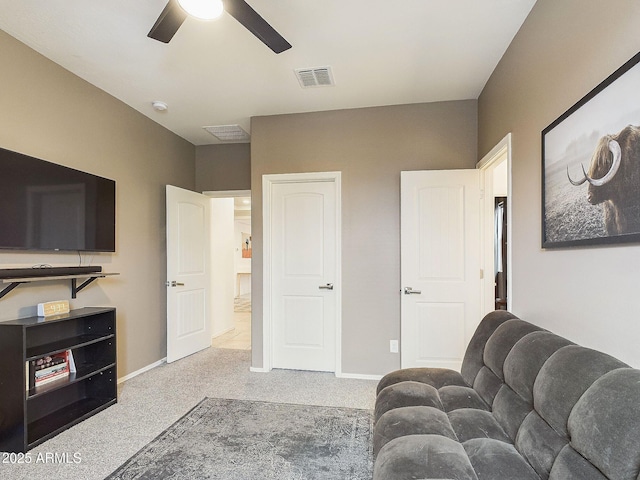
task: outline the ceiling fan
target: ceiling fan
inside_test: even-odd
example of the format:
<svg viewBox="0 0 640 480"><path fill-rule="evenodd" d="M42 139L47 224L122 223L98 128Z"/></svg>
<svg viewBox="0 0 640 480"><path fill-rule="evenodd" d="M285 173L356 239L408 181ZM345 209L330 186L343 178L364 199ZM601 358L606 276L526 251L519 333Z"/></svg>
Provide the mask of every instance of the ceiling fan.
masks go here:
<svg viewBox="0 0 640 480"><path fill-rule="evenodd" d="M273 51L278 54L293 47L249 5L243 0L225 0L222 2L225 11L233 17ZM163 42L168 43L188 16L187 12L180 4L185 4L185 0L169 0L162 12L148 34L150 38ZM220 4L222 0L202 0L206 2L216 2Z"/></svg>

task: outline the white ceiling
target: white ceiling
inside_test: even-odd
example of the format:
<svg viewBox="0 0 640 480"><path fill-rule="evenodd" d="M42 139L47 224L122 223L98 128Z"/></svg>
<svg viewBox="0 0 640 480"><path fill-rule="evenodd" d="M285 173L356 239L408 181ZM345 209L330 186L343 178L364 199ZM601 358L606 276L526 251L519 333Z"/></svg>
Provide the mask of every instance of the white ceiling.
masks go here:
<svg viewBox="0 0 640 480"><path fill-rule="evenodd" d="M146 35L166 4L164 0L0 0L0 28L55 62L117 98L195 145L221 143L202 126L238 124L249 132L251 116L477 98L490 75L536 0L247 0L294 48L276 55L228 14L210 23L188 18L168 45L150 39ZM331 65L336 86L301 89L293 69ZM170 108L160 114L150 107L153 100L165 101Z"/></svg>

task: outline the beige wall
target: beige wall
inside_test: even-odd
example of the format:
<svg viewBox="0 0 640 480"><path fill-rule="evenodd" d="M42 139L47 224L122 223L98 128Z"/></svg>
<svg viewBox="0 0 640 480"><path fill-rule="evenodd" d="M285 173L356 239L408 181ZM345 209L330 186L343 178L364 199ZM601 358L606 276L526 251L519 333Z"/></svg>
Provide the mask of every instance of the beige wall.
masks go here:
<svg viewBox="0 0 640 480"><path fill-rule="evenodd" d="M252 135L251 154L253 259L252 264L252 331L253 346L252 366L262 367L262 216L255 213L262 211L262 174L342 171L342 270L343 292L342 369L345 374L383 374L399 367L399 355L389 353L389 339L399 339L400 320L399 204L400 170L474 168L477 159L476 144L477 120L476 101L464 101L408 105L253 118L251 128Z"/></svg>
<svg viewBox="0 0 640 480"><path fill-rule="evenodd" d="M196 191L251 190L251 149L250 144L216 144L196 147L196 161L195 165L196 179Z"/></svg>
<svg viewBox="0 0 640 480"><path fill-rule="evenodd" d="M120 377L158 361L166 355L166 287L164 184L168 183L187 188L194 188L194 147L111 96L82 80L0 31L0 106L0 147L16 151L113 179L117 181L117 254L83 255L83 263L103 265L105 271L121 272L119 277L99 280L79 293L71 307L108 305L117 307L118 373ZM0 320L35 315L38 302L70 298L69 282L43 282L38 284L21 285L0 301ZM78 254L16 253L0 252L0 267L27 266L46 264L57 266L78 266Z"/></svg>
<svg viewBox="0 0 640 480"><path fill-rule="evenodd" d="M640 336L640 304L637 300L640 282L640 245L553 250L541 250L541 131L549 124L640 50L640 3L636 0L539 0L491 77L479 99L479 154L486 154L508 131L513 133L513 310L525 319L539 324L582 344L603 350L635 366L640 367L640 351L637 340Z"/></svg>
<svg viewBox="0 0 640 480"><path fill-rule="evenodd" d="M635 302L640 282L640 245L543 251L540 247L540 131L640 49L640 3L635 0L539 0L490 79L477 104L479 129L476 129L476 101L447 102L253 118L251 146L220 145L195 148L142 115L0 32L0 146L117 180L117 254L83 255L83 262L103 265L105 270L121 272L119 277L100 280L79 294L71 306L113 305L118 308L120 377L156 361L165 356L165 254L164 185L168 183L198 190L247 189L253 183L254 212L261 212L261 178L262 174L338 170L343 171L343 372L379 375L399 366L399 356L388 352L389 339L399 338L399 171L417 169L470 168L508 132L513 132L513 243L514 312L583 344L604 350L640 367L636 338L640 338L640 303ZM46 282L17 288L0 301L0 320L34 314L37 302L71 298L67 283ZM253 215L254 260L254 344L252 365L261 367L262 216ZM0 266L77 265L76 254L0 253Z"/></svg>

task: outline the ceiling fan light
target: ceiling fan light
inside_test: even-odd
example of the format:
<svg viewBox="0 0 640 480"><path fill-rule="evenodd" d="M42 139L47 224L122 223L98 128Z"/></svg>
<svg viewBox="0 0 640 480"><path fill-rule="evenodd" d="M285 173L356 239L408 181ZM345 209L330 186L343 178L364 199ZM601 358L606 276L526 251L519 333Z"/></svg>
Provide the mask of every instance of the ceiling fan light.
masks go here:
<svg viewBox="0 0 640 480"><path fill-rule="evenodd" d="M211 20L219 17L223 11L223 5L222 0L178 0L178 3L185 12L190 15L199 19L206 20Z"/></svg>

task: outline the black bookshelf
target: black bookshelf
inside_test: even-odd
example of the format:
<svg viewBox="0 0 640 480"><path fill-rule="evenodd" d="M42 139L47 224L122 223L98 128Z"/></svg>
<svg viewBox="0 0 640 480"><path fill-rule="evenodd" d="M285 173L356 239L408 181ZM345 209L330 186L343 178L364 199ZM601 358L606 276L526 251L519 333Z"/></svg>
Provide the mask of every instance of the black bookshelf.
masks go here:
<svg viewBox="0 0 640 480"><path fill-rule="evenodd" d="M117 402L116 327L116 310L112 308L84 308L72 311L68 314L49 318L35 317L0 322L0 348L3 360L0 365L0 452L25 452L68 428ZM28 361L61 352L67 350L72 352L77 371L47 384L30 388Z"/></svg>

